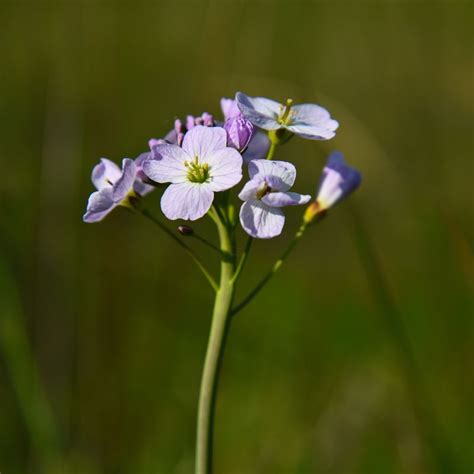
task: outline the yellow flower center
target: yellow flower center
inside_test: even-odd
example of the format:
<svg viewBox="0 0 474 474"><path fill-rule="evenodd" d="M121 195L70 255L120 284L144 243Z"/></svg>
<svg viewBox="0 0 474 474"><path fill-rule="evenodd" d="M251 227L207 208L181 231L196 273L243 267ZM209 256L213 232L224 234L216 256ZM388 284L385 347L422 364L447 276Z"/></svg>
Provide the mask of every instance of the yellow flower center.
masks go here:
<svg viewBox="0 0 474 474"><path fill-rule="evenodd" d="M210 176L210 172L209 174L210 169L208 163L202 163L204 164L199 163L198 157L196 156L193 161L185 161L185 166L187 169L187 178L190 182L197 183L203 183L208 182Z"/></svg>

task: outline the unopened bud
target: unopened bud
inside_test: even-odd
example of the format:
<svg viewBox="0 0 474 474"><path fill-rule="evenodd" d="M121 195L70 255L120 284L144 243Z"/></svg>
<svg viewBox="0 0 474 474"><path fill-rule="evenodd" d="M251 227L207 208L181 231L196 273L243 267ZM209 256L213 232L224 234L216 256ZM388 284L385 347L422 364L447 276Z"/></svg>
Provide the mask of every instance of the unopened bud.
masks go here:
<svg viewBox="0 0 474 474"><path fill-rule="evenodd" d="M243 151L248 145L252 137L254 132L254 128L251 122L246 119L242 117L228 118L224 124L224 129L226 130L228 138L228 146L235 148L239 151Z"/></svg>
<svg viewBox="0 0 474 474"><path fill-rule="evenodd" d="M193 228L189 226L185 225L182 225L177 227L178 232L182 235L187 236L192 235L194 232Z"/></svg>

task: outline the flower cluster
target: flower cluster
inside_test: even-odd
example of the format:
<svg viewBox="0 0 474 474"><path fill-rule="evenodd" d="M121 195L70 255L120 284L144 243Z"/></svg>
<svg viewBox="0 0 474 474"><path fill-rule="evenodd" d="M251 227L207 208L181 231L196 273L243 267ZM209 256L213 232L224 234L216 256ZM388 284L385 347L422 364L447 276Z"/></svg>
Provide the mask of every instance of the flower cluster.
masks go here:
<svg viewBox="0 0 474 474"><path fill-rule="evenodd" d="M240 190L238 197L242 202L239 215L241 224L246 233L255 238L267 239L281 235L285 221L283 207L308 204L311 196L290 191L296 180L296 167L290 162L272 160L273 149L294 135L313 140L328 140L334 137L339 125L323 107L313 104L294 105L290 99L284 104L262 97L250 97L238 91L234 99L222 98L221 103L223 121L215 120L214 116L206 112L198 116L188 115L185 120L176 119L173 128L161 139L149 139L149 150L134 160L123 159L122 169L104 157L93 170L91 179L97 190L90 196L84 218L86 222L100 221L117 206L136 208L140 199L161 184L169 184L161 196L161 210L168 219L197 220L211 211L216 193L227 191L240 183L243 175L243 167L247 167L249 179ZM345 163L341 153L333 152L324 167L316 198L306 209L302 220L307 224L359 187L361 179L360 173Z"/></svg>

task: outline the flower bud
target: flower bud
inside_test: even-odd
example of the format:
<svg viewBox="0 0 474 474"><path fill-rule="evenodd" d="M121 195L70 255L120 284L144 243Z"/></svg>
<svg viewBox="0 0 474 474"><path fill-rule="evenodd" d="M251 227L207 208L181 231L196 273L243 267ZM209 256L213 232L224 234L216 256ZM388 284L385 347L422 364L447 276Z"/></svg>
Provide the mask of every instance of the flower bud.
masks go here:
<svg viewBox="0 0 474 474"><path fill-rule="evenodd" d="M193 228L189 226L185 225L181 225L177 227L178 232L182 235L187 236L192 235L194 232Z"/></svg>
<svg viewBox="0 0 474 474"><path fill-rule="evenodd" d="M253 135L254 129L252 123L246 119L242 117L236 117L227 119L224 124L224 129L226 130L228 138L228 146L235 148L239 151L243 151L248 145Z"/></svg>
<svg viewBox="0 0 474 474"><path fill-rule="evenodd" d="M206 126L207 127L211 127L215 125L214 119L213 115L209 114L208 112L204 112L201 116L202 120L202 125Z"/></svg>

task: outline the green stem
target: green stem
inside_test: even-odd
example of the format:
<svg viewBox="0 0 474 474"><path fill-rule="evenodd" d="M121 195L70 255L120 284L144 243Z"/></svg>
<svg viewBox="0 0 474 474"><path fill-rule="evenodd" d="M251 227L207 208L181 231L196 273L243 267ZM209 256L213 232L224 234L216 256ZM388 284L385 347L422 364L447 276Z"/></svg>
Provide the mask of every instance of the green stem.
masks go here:
<svg viewBox="0 0 474 474"><path fill-rule="evenodd" d="M188 253L202 272L212 287L217 293L218 290L218 285L214 279L207 270L201 260L190 247L179 238L175 233L159 220L150 213L146 208L140 211L142 215L147 218L156 225L164 232L169 236Z"/></svg>
<svg viewBox="0 0 474 474"><path fill-rule="evenodd" d="M216 294L210 333L201 382L198 411L196 446L196 457L195 474L212 474L213 444L213 433L216 398L220 368L222 361L225 345L230 323L230 310L234 293L234 283L232 279L234 274L235 264L233 250L232 230L227 227L221 219L216 219L222 252L220 285Z"/></svg>
<svg viewBox="0 0 474 474"><path fill-rule="evenodd" d="M253 240L253 239L250 235L247 240L246 245L233 277L232 280L234 284L237 282L240 275L243 270L250 251Z"/></svg>
<svg viewBox="0 0 474 474"><path fill-rule="evenodd" d="M277 142L276 141L271 139L270 142L271 143L266 158L267 160L271 160L272 159L275 152L277 146Z"/></svg>
<svg viewBox="0 0 474 474"><path fill-rule="evenodd" d="M307 225L306 223L303 223L286 249L281 256L275 263L271 269L260 281L257 285L237 306L233 308L231 312L231 316L235 315L249 303L261 290L269 281L281 267L286 259L291 253L303 235L306 229Z"/></svg>

